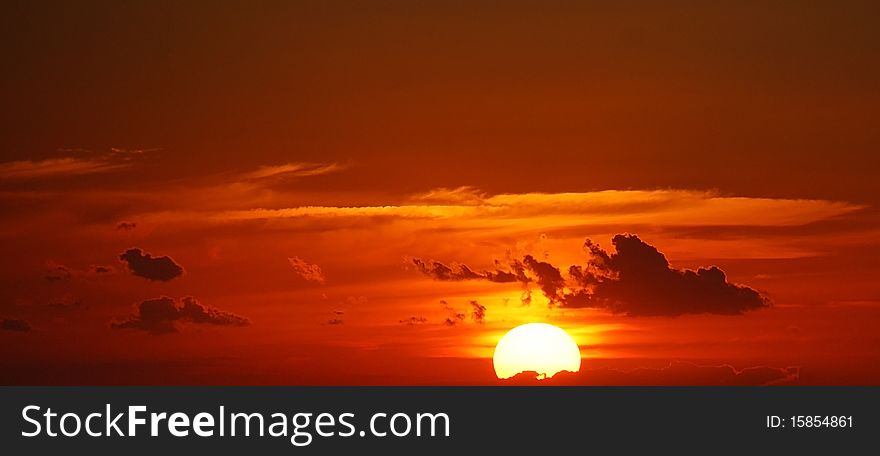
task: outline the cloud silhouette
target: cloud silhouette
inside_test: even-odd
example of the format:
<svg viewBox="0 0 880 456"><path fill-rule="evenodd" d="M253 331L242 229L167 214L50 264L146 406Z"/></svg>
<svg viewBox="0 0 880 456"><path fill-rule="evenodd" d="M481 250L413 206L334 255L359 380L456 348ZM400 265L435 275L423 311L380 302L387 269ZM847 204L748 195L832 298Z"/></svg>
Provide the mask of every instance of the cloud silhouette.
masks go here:
<svg viewBox="0 0 880 456"><path fill-rule="evenodd" d="M0 322L0 330L22 332L28 332L32 330L31 325L27 321L20 319L2 319Z"/></svg>
<svg viewBox="0 0 880 456"><path fill-rule="evenodd" d="M496 271L477 272L463 264L446 265L435 261L427 262L417 259L412 260L420 272L437 280L447 281L464 280L485 280L495 282L521 282L525 287L522 297L523 306L531 303L530 283L535 283L552 306L572 308L598 308L631 316L674 316L705 313L735 315L769 306L770 302L768 298L750 287L729 282L724 272L715 266L693 270L672 268L665 256L654 247L644 242L635 235L620 234L611 239L616 251L609 253L590 240L585 241L584 250L590 255L587 265L571 265L565 275L560 268L546 261L539 260L530 255L509 262L509 270L502 270L500 262L496 261ZM456 319L451 319L449 324L454 325Z"/></svg>
<svg viewBox="0 0 880 456"><path fill-rule="evenodd" d="M127 267L134 275L142 277L152 281L169 281L180 276L184 273L184 269L168 256L154 257L138 248L131 248L122 253L119 257L122 262L126 263Z"/></svg>
<svg viewBox="0 0 880 456"><path fill-rule="evenodd" d="M565 281L562 276L559 269L547 262L538 261L530 255L526 255L523 260L523 264L536 276L536 281L541 290L551 303L555 303L562 299L561 293L565 285Z"/></svg>
<svg viewBox="0 0 880 456"><path fill-rule="evenodd" d="M414 325L427 323L427 318L422 316L411 316L411 317L404 319L399 320L399 323L410 326Z"/></svg>
<svg viewBox="0 0 880 456"><path fill-rule="evenodd" d="M440 303L442 308L448 312L449 317L444 320L443 324L447 326L455 326L460 323L464 321L466 316L465 313L458 311L451 306L449 304L446 300L441 300Z"/></svg>
<svg viewBox="0 0 880 456"><path fill-rule="evenodd" d="M105 265L91 265L88 271L89 275L106 275L115 273L116 269L114 267Z"/></svg>
<svg viewBox="0 0 880 456"><path fill-rule="evenodd" d="M58 282L64 280L68 280L72 278L73 274L71 270L67 266L50 261L47 263L49 270L44 276L45 279L50 282Z"/></svg>
<svg viewBox="0 0 880 456"><path fill-rule="evenodd" d="M441 262L432 260L426 261L414 257L411 261L418 271L427 276L436 280L445 281L479 280L484 279L492 282L505 283L527 280L524 276L516 274L516 271L512 272L501 270L476 272L464 264L454 263L456 264L447 265Z"/></svg>
<svg viewBox="0 0 880 456"><path fill-rule="evenodd" d="M654 247L644 242L635 235L621 234L614 237L612 241L616 251L610 254L588 239L584 246L592 258L586 267L572 266L569 270L570 275L580 288L560 296L559 305L565 307L583 307L606 308L615 313L621 313L633 316L673 316L704 313L735 315L769 306L769 299L749 287L728 282L725 273L715 266L693 270L671 268L665 256Z"/></svg>
<svg viewBox="0 0 880 456"><path fill-rule="evenodd" d="M138 225L134 222L126 221L122 221L117 224L116 229L116 230L121 231L129 231L134 230L137 226Z"/></svg>
<svg viewBox="0 0 880 456"><path fill-rule="evenodd" d="M44 279L50 282L58 282L82 277L91 278L113 274L117 271L114 267L105 265L91 265L86 269L79 269L60 264L50 260L47 262L48 272L44 275Z"/></svg>
<svg viewBox="0 0 880 456"><path fill-rule="evenodd" d="M479 279L485 278L484 276L473 271L465 265L457 264L449 266L437 261L430 261L426 262L415 257L412 262L419 271L425 275L437 280L444 281L455 281Z"/></svg>
<svg viewBox="0 0 880 456"><path fill-rule="evenodd" d="M326 279L325 275L319 265L309 263L296 256L287 258L289 263L299 276L308 281L324 284Z"/></svg>
<svg viewBox="0 0 880 456"><path fill-rule="evenodd" d="M486 310L486 307L480 304L475 300L471 300L470 304L472 307L472 311L471 315L474 321L481 324L484 322Z"/></svg>
<svg viewBox="0 0 880 456"><path fill-rule="evenodd" d="M133 315L125 319L111 322L111 329L134 329L146 331L153 334L163 334L178 332L176 324L182 322L197 324L228 326L246 326L250 323L247 318L211 307L202 305L198 300L190 296L184 297L178 303L171 297L163 296L158 298L147 300L138 304Z"/></svg>

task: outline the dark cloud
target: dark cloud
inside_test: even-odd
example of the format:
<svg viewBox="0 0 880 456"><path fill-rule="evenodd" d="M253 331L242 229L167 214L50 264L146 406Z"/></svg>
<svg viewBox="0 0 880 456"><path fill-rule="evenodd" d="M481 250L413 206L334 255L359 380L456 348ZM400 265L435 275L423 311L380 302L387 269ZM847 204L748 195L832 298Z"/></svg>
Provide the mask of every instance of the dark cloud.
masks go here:
<svg viewBox="0 0 880 456"><path fill-rule="evenodd" d="M455 264L451 266L444 265L443 263L435 261L430 261L426 262L420 259L416 258L411 261L420 272L436 280L447 281L455 281L481 279L485 277L476 273L466 266Z"/></svg>
<svg viewBox="0 0 880 456"><path fill-rule="evenodd" d="M470 304L472 308L472 312L471 315L474 321L481 324L484 322L486 310L486 307L480 304L475 300L471 300Z"/></svg>
<svg viewBox="0 0 880 456"><path fill-rule="evenodd" d="M20 319L2 319L0 322L0 330L8 331L27 332L31 331L32 329L31 325L27 321Z"/></svg>
<svg viewBox="0 0 880 456"><path fill-rule="evenodd" d="M116 269L111 266L97 265L91 265L89 272L94 275L104 275L116 273Z"/></svg>
<svg viewBox="0 0 880 456"><path fill-rule="evenodd" d="M144 301L137 305L134 315L124 320L111 322L111 327L115 329L136 329L145 331L155 334L163 334L177 332L177 322L185 322L195 324L203 324L227 326L245 326L249 324L249 320L241 316L214 308L202 305L194 297L184 297L178 302L166 295L159 298Z"/></svg>
<svg viewBox="0 0 880 456"><path fill-rule="evenodd" d="M138 248L131 248L122 253L119 257L128 267L132 274L154 281L168 281L180 276L184 273L184 269L168 256L154 257Z"/></svg>
<svg viewBox="0 0 880 456"><path fill-rule="evenodd" d="M475 271L466 265L458 263L448 265L438 261L425 261L415 257L411 261L418 271L427 276L440 281L486 280L497 283L522 283L524 288L521 300L523 307L531 304L531 293L526 286L533 280L527 274L527 266L522 262L512 260L508 266L509 270L504 270L500 261L495 260L495 270ZM464 318L459 319L457 314L453 313L451 317L446 319L444 323L450 326L454 326ZM529 255L527 259L535 260Z"/></svg>
<svg viewBox="0 0 880 456"><path fill-rule="evenodd" d="M445 265L439 262L426 263L416 259L412 261L421 272L437 280L485 280L495 282L519 282L523 284L522 304L528 306L531 302L530 282L536 284L552 306L575 308L598 308L632 316L671 316L706 313L729 315L738 315L747 311L768 307L769 299L750 287L729 282L724 271L714 266L693 270L672 268L665 256L654 247L644 242L635 235L619 234L611 240L616 252L609 253L588 239L583 247L589 256L588 264L570 266L564 276L561 269L548 262L526 255L522 261L513 260L509 262L509 271L502 270L498 261L494 272L475 272L464 264Z"/></svg>
<svg viewBox="0 0 880 456"><path fill-rule="evenodd" d="M444 320L443 324L449 326L455 326L460 323L464 321L466 317L465 313L460 312L455 309L445 300L441 300L440 303L442 308L448 312L449 316Z"/></svg>
<svg viewBox="0 0 880 456"><path fill-rule="evenodd" d="M557 302L564 307L583 307L606 308L613 312L636 316L672 316L705 313L735 315L769 306L769 300L754 289L728 282L725 273L715 266L693 270L671 268L664 254L634 235L617 235L611 240L616 251L610 254L587 239L584 247L591 257L587 267L573 266L568 271L575 285L573 291L563 295L556 291Z"/></svg>
<svg viewBox="0 0 880 456"><path fill-rule="evenodd" d="M71 270L67 267L63 265L52 262L48 263L49 270L44 277L47 281L52 282L56 282L71 279L73 275Z"/></svg>
<svg viewBox="0 0 880 456"><path fill-rule="evenodd" d="M137 226L138 225L134 222L124 221L117 223L116 230L121 231L127 231L134 230Z"/></svg>
<svg viewBox="0 0 880 456"><path fill-rule="evenodd" d="M489 281L499 283L507 283L518 282L527 283L531 280L525 275L525 270L521 262L512 262L509 266L511 270L509 271L503 269L502 263L496 260L495 265L496 269L493 271L486 271L481 274Z"/></svg>
<svg viewBox="0 0 880 456"><path fill-rule="evenodd" d="M328 320L323 324L327 325L340 325L344 324L342 317L344 315L344 311L340 310L337 310L332 313L334 313L334 317Z"/></svg>
<svg viewBox="0 0 880 456"><path fill-rule="evenodd" d="M521 297L521 302L522 306L530 306L532 301L532 295L530 289L526 289L522 292Z"/></svg>
<svg viewBox="0 0 880 456"><path fill-rule="evenodd" d="M45 280L52 282L58 282L75 278L84 277L90 277L110 275L115 273L116 269L112 266L100 265L92 265L87 269L76 269L50 261L47 264L49 270L44 276Z"/></svg>
<svg viewBox="0 0 880 456"><path fill-rule="evenodd" d="M427 323L427 318L420 316L412 316L405 319L399 320L399 323L411 326L414 325Z"/></svg>
<svg viewBox="0 0 880 456"><path fill-rule="evenodd" d="M526 255L523 260L523 264L536 276L536 281L541 290L551 303L557 303L561 298L560 294L565 286L565 281L562 276L559 269L547 262L538 261L530 255Z"/></svg>
<svg viewBox="0 0 880 456"><path fill-rule="evenodd" d="M498 270L499 271L487 271L484 273L487 280L492 282L503 283L509 283L518 281L518 278L516 274L510 272Z"/></svg>
<svg viewBox="0 0 880 456"><path fill-rule="evenodd" d="M447 265L438 261L424 261L418 258L413 258L412 263L421 273L436 280L444 281L487 280L492 282L505 283L520 281L523 278L515 272L511 272L498 269L494 271L483 271L477 272L463 264L455 264Z"/></svg>

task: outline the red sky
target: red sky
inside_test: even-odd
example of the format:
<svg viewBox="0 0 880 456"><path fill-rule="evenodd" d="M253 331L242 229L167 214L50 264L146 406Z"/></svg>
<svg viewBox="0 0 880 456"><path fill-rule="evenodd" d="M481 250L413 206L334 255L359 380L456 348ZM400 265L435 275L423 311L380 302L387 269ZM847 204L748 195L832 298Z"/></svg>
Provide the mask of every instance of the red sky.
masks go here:
<svg viewBox="0 0 880 456"><path fill-rule="evenodd" d="M634 4L591 7L570 2L512 2L504 7L478 1L463 5L304 2L237 6L199 5L4 5L0 42L6 62L0 84L4 133L0 138L0 355L3 384L496 384L490 356L503 332L523 322L546 321L565 328L582 347L582 371L552 380L564 384L877 384L880 311L878 181L880 45L873 2L738 5ZM569 270L573 264L591 272L587 284ZM485 318L474 317L472 300L485 307ZM725 273L690 273L715 266ZM584 250L588 238L601 250Z"/></svg>

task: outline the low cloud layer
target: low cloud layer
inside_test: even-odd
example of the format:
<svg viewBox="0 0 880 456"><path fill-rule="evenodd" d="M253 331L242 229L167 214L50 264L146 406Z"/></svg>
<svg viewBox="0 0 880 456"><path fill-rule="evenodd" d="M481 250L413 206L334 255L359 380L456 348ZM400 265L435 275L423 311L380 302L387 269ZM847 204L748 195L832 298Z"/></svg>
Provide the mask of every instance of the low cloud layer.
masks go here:
<svg viewBox="0 0 880 456"><path fill-rule="evenodd" d="M138 248L131 248L122 253L119 257L121 261L125 263L130 271L135 275L153 281L169 281L180 276L184 273L184 269L171 258L167 256L154 257Z"/></svg>
<svg viewBox="0 0 880 456"><path fill-rule="evenodd" d="M163 334L178 332L177 324L181 322L195 324L227 326L246 326L250 324L247 318L211 307L203 305L193 297L184 297L178 302L167 296L157 298L144 301L137 305L133 315L125 319L111 322L111 328L116 329L131 329L142 330L154 334Z"/></svg>
<svg viewBox="0 0 880 456"><path fill-rule="evenodd" d="M673 316L705 313L735 315L769 306L769 300L759 292L747 286L730 283L722 270L714 266L693 270L672 268L664 255L635 235L620 234L611 239L615 252L607 252L589 239L583 246L589 257L586 265L572 265L563 273L559 267L528 255L521 260L511 260L507 270L499 268L494 271L476 271L463 264L448 265L435 261L411 260L420 272L436 280L448 281L467 280L485 280L495 282L521 282L526 288L524 303L531 302L528 286L535 283L552 306L572 308L598 308L632 316Z"/></svg>
<svg viewBox="0 0 880 456"><path fill-rule="evenodd" d="M576 373L564 371L546 379L538 380L535 372L523 372L506 380L499 380L500 384L511 385L577 386L590 385L668 386L692 385L713 386L750 386L795 385L801 383L801 368L797 366L776 367L772 366L753 366L738 368L727 364L705 365L682 361L673 361L662 367L642 367L631 369L619 369L607 367L584 369Z"/></svg>

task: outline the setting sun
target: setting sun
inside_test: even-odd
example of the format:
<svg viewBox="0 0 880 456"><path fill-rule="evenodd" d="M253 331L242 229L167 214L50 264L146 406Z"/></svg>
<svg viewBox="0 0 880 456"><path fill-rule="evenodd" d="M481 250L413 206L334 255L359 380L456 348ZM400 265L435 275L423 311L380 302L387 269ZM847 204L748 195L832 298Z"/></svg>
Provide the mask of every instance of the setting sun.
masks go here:
<svg viewBox="0 0 880 456"><path fill-rule="evenodd" d="M581 364L580 351L575 341L561 328L545 323L529 323L514 328L505 334L496 346L493 359L495 371L498 378L503 379L512 377L522 372L533 371L537 373L539 379L551 377L560 371L578 372Z"/></svg>

